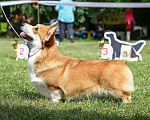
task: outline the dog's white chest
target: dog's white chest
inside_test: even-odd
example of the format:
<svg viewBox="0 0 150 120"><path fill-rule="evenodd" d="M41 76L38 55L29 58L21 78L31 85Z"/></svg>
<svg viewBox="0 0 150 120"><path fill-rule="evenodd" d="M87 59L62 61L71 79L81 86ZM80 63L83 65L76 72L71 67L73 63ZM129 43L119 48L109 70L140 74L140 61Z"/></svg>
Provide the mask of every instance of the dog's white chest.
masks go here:
<svg viewBox="0 0 150 120"><path fill-rule="evenodd" d="M39 93L48 98L50 98L50 92L47 87L45 83L42 78L36 77L36 74L34 68L34 60L40 55L41 51L38 51L36 54L30 57L29 58L28 63L29 73L31 81L31 82L34 86L36 90L37 89Z"/></svg>

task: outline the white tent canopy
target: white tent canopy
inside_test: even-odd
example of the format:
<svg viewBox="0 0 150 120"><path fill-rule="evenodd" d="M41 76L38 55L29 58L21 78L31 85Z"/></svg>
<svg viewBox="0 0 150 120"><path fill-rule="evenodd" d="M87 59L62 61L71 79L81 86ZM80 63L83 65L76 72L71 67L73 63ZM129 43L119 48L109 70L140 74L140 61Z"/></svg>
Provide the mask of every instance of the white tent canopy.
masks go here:
<svg viewBox="0 0 150 120"><path fill-rule="evenodd" d="M78 7L91 7L106 8L150 8L150 2L137 2L133 3L133 2L128 3L124 3L108 2L69 2L53 1L2 1L0 2L1 6L7 6L21 4L36 3L50 6L61 5L72 5Z"/></svg>

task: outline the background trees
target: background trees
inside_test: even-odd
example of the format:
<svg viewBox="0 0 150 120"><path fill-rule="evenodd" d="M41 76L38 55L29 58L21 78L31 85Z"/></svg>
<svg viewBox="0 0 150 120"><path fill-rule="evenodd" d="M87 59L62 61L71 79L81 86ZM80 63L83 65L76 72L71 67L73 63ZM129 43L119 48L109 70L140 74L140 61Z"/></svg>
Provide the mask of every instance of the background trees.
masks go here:
<svg viewBox="0 0 150 120"><path fill-rule="evenodd" d="M88 26L96 20L107 13L111 11L113 11L117 9L113 8L95 8L81 7L77 7L77 9L75 13L75 20L74 24L75 26L79 26L83 24L88 24ZM17 13L19 13L26 14L28 18L29 17L33 17L34 18L34 22L37 23L37 4L25 4L21 5L15 5L8 7L4 7L6 13L10 14L10 16L12 16ZM148 30L150 27L150 13L149 15L150 8L135 8L137 9L133 9L135 19L138 24L148 26ZM55 17L57 17L58 13L55 11L55 7L53 6L51 6L39 5L40 23L49 23L49 21ZM75 0L73 1L88 2L150 2L150 0ZM116 10L124 11L127 9L121 8L116 8L118 9ZM0 10L0 14L2 14L1 12ZM5 0L1 0L3 1ZM58 1L60 0L56 0Z"/></svg>

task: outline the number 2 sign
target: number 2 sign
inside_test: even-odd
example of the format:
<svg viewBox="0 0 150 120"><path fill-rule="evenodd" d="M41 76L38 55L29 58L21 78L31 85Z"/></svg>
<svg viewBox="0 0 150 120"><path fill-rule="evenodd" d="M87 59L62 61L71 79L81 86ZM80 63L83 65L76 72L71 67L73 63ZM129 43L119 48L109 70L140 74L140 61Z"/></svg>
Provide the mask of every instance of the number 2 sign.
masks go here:
<svg viewBox="0 0 150 120"><path fill-rule="evenodd" d="M113 51L112 47L108 44L104 44L104 46L102 52L102 57L100 58L105 59L110 59L113 53Z"/></svg>
<svg viewBox="0 0 150 120"><path fill-rule="evenodd" d="M25 59L29 57L28 56L29 50L27 46L23 44L19 44L17 50L17 58L21 59Z"/></svg>

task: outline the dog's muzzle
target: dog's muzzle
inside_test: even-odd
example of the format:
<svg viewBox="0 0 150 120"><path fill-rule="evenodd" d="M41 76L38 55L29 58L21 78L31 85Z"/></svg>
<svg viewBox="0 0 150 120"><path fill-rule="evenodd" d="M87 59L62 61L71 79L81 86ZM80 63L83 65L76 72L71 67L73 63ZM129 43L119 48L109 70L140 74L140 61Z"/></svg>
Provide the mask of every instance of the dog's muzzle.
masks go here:
<svg viewBox="0 0 150 120"><path fill-rule="evenodd" d="M24 40L24 39L28 41L32 41L34 39L26 34L27 33L21 32L20 34L20 38Z"/></svg>

